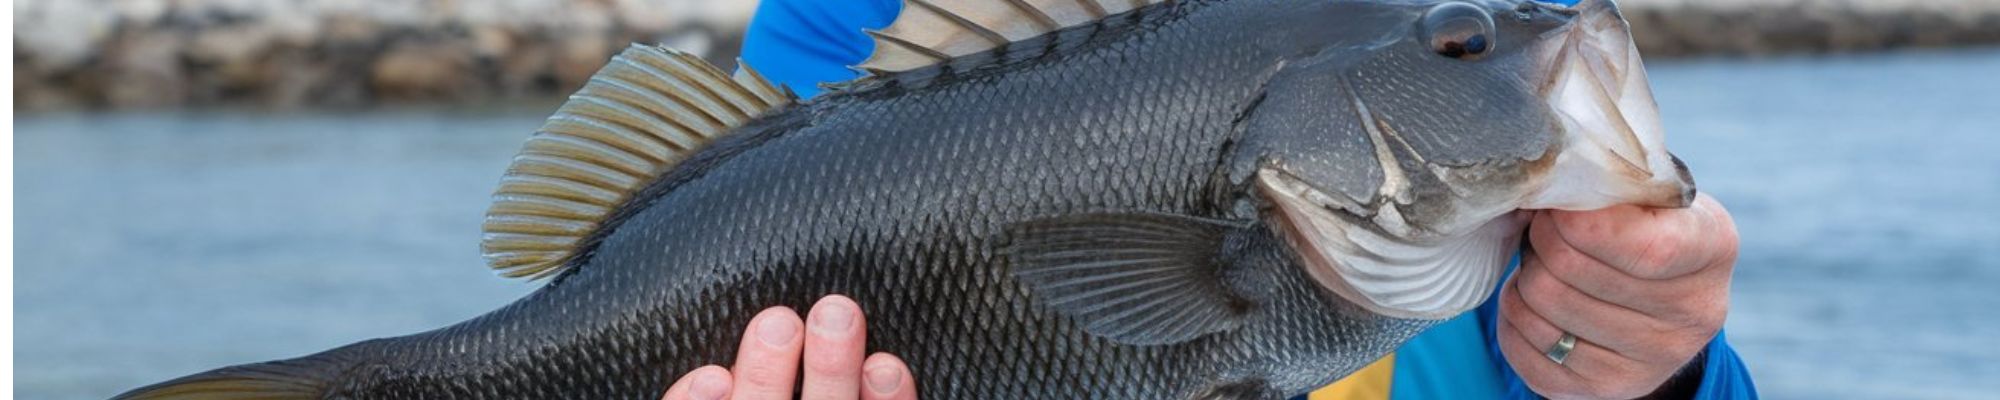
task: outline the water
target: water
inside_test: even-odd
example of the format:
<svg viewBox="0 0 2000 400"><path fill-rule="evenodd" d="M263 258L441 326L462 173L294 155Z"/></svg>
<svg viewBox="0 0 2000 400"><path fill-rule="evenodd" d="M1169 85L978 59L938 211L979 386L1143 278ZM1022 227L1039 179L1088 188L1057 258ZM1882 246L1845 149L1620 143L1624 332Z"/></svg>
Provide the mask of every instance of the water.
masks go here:
<svg viewBox="0 0 2000 400"><path fill-rule="evenodd" d="M448 114L402 112L338 115L262 115L251 113L130 114L39 116L17 120L16 394L33 399L104 398L133 386L222 365L305 354L362 339L431 329L500 306L532 289L532 285L498 278L483 270L476 242L488 194L520 142L540 121L535 112Z"/></svg>
<svg viewBox="0 0 2000 400"><path fill-rule="evenodd" d="M502 305L534 287L486 273L476 253L476 238L487 195L510 156L547 107L529 109L308 114L211 113L40 115L17 120L16 395L36 399L101 398L131 387L222 365L302 355L365 338L403 334L448 324ZM2000 51L1753 61L1682 61L1657 64L1651 69L1675 150L1694 167L1702 189L1724 200L1738 220L1744 241L1728 330L1765 394L1773 398L1983 398L2000 388L2000 255L2000 120L1993 120Z"/></svg>
<svg viewBox="0 0 2000 400"><path fill-rule="evenodd" d="M1671 145L1693 167L1700 186L1724 201L1736 217L1743 240L1727 330L1763 389L1774 398L1991 398L2000 391L2000 271L2000 156L1999 83L1989 78L2000 69L2000 51L1804 59L1763 63L1703 62L1664 65L1653 70L1656 92L1667 118Z"/></svg>

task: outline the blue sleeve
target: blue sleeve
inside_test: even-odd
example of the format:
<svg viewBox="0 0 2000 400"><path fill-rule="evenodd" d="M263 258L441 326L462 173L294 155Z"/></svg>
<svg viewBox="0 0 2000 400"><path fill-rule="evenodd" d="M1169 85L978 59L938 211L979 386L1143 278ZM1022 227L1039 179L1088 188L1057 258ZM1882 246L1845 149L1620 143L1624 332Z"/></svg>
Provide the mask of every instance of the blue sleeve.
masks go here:
<svg viewBox="0 0 2000 400"><path fill-rule="evenodd" d="M1701 361L1701 380L1693 398L1703 400L1757 399L1758 396L1748 370L1736 353L1727 343L1725 334L1719 331L1702 353L1705 359ZM1505 360L1497 343L1496 323L1499 293L1497 289L1493 296L1476 310L1482 323L1484 339L1493 359L1497 363L1506 392L1502 399L1539 399ZM1509 266L1511 276L1513 267Z"/></svg>
<svg viewBox="0 0 2000 400"><path fill-rule="evenodd" d="M1707 359L1703 363L1703 376L1695 398L1700 399L1756 399L1758 396L1748 370L1736 353L1726 342L1724 332L1718 332L1717 336L1711 341L1705 351Z"/></svg>
<svg viewBox="0 0 2000 400"><path fill-rule="evenodd" d="M879 29L887 26L900 11L901 0L765 0L760 4L747 29L741 54L743 60L768 78L791 89L804 98L818 94L818 83L846 81L859 75L846 67L863 61L873 50L873 41L863 33L863 29Z"/></svg>

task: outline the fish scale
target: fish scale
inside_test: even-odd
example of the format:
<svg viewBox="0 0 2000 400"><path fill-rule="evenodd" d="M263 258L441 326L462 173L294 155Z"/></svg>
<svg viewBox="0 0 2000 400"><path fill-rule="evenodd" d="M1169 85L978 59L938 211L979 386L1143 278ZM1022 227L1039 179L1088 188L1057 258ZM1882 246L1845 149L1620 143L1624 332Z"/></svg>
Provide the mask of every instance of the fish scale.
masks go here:
<svg viewBox="0 0 2000 400"><path fill-rule="evenodd" d="M365 341L305 357L218 369L127 392L124 399L199 398L224 394L273 398L657 398L677 375L704 365L731 365L745 326L765 307L786 306L802 311L827 294L849 295L867 312L867 350L891 352L906 361L924 398L1283 398L1322 386L1372 362L1431 325L1470 309L1491 292L1522 231L1514 210L1553 204L1686 204L1693 183L1645 126L1602 126L1650 110L1650 98L1563 98L1645 92L1642 73L1596 76L1582 62L1626 62L1606 69L1640 71L1615 7L1605 0L1564 7L1521 1L1185 0L1164 3L1033 0L994 3L936 0L876 33L877 52L858 68L871 74L801 102L746 66L733 77L677 50L637 45L614 59L532 137L496 192L481 245L491 265L505 275L548 279L546 285L510 305L461 323L424 333ZM1466 51L1466 36L1497 43L1493 50Z"/></svg>

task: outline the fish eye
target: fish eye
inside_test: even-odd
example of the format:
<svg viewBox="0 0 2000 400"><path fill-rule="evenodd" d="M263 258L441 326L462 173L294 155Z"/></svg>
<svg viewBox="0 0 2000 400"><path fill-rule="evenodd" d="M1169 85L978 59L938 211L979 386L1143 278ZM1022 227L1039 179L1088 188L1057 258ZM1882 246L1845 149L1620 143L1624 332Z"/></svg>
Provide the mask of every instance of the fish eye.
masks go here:
<svg viewBox="0 0 2000 400"><path fill-rule="evenodd" d="M1491 51L1496 44L1494 40L1494 23L1486 10L1471 4L1459 2L1453 2L1435 6L1426 12L1419 25L1420 38L1434 53L1450 58L1464 60L1474 60Z"/></svg>

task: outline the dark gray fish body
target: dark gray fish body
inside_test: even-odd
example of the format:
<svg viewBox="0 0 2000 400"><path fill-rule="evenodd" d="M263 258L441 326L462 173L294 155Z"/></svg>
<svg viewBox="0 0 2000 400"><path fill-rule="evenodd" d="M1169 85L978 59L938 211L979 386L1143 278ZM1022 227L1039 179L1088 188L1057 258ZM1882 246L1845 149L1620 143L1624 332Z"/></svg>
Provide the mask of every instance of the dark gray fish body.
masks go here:
<svg viewBox="0 0 2000 400"><path fill-rule="evenodd" d="M1524 116L1484 123L1537 132L1472 144L1492 151L1396 146L1392 165L1377 159L1379 129L1338 125L1308 110L1351 116L1356 106L1420 120L1430 102L1388 99L1348 82L1304 90L1315 82L1424 74L1423 66L1359 68L1390 56L1338 61L1368 74L1315 73L1328 54L1402 39L1433 2L1398 4L1237 0L1156 5L1014 44L1000 56L881 76L750 121L644 185L583 242L548 286L497 311L435 331L363 342L298 359L226 368L130 392L130 398L213 397L224 388L286 397L357 398L657 398L675 376L705 364L729 365L744 324L761 309L782 304L802 310L826 294L848 294L867 311L869 350L893 352L908 361L925 398L1273 398L1304 393L1368 364L1441 318L1415 318L1377 310L1403 303L1358 304L1315 271L1308 229L1287 226L1265 171L1368 205L1400 171L1431 168L1422 158L1514 157L1495 185L1522 186L1547 165L1563 129L1532 82L1434 102L1449 105L1480 97L1528 104L1470 111ZM1421 229L1464 218L1470 207L1428 205L1430 197L1461 188L1488 189L1426 174L1407 174L1407 221ZM1543 20L1494 34L1506 46L1542 39L1509 32L1549 31L1570 23L1568 10L1528 7L1518 11ZM1481 3L1496 18L1513 18L1514 3ZM1469 295L1482 298L1493 278L1481 274ZM1349 282L1347 292L1371 295L1366 282ZM1341 215L1378 231L1364 214ZM1520 69L1547 63L1523 54ZM1480 214L1474 226L1509 217ZM1508 191L1515 199L1545 189ZM1420 82L1396 89L1432 90Z"/></svg>

